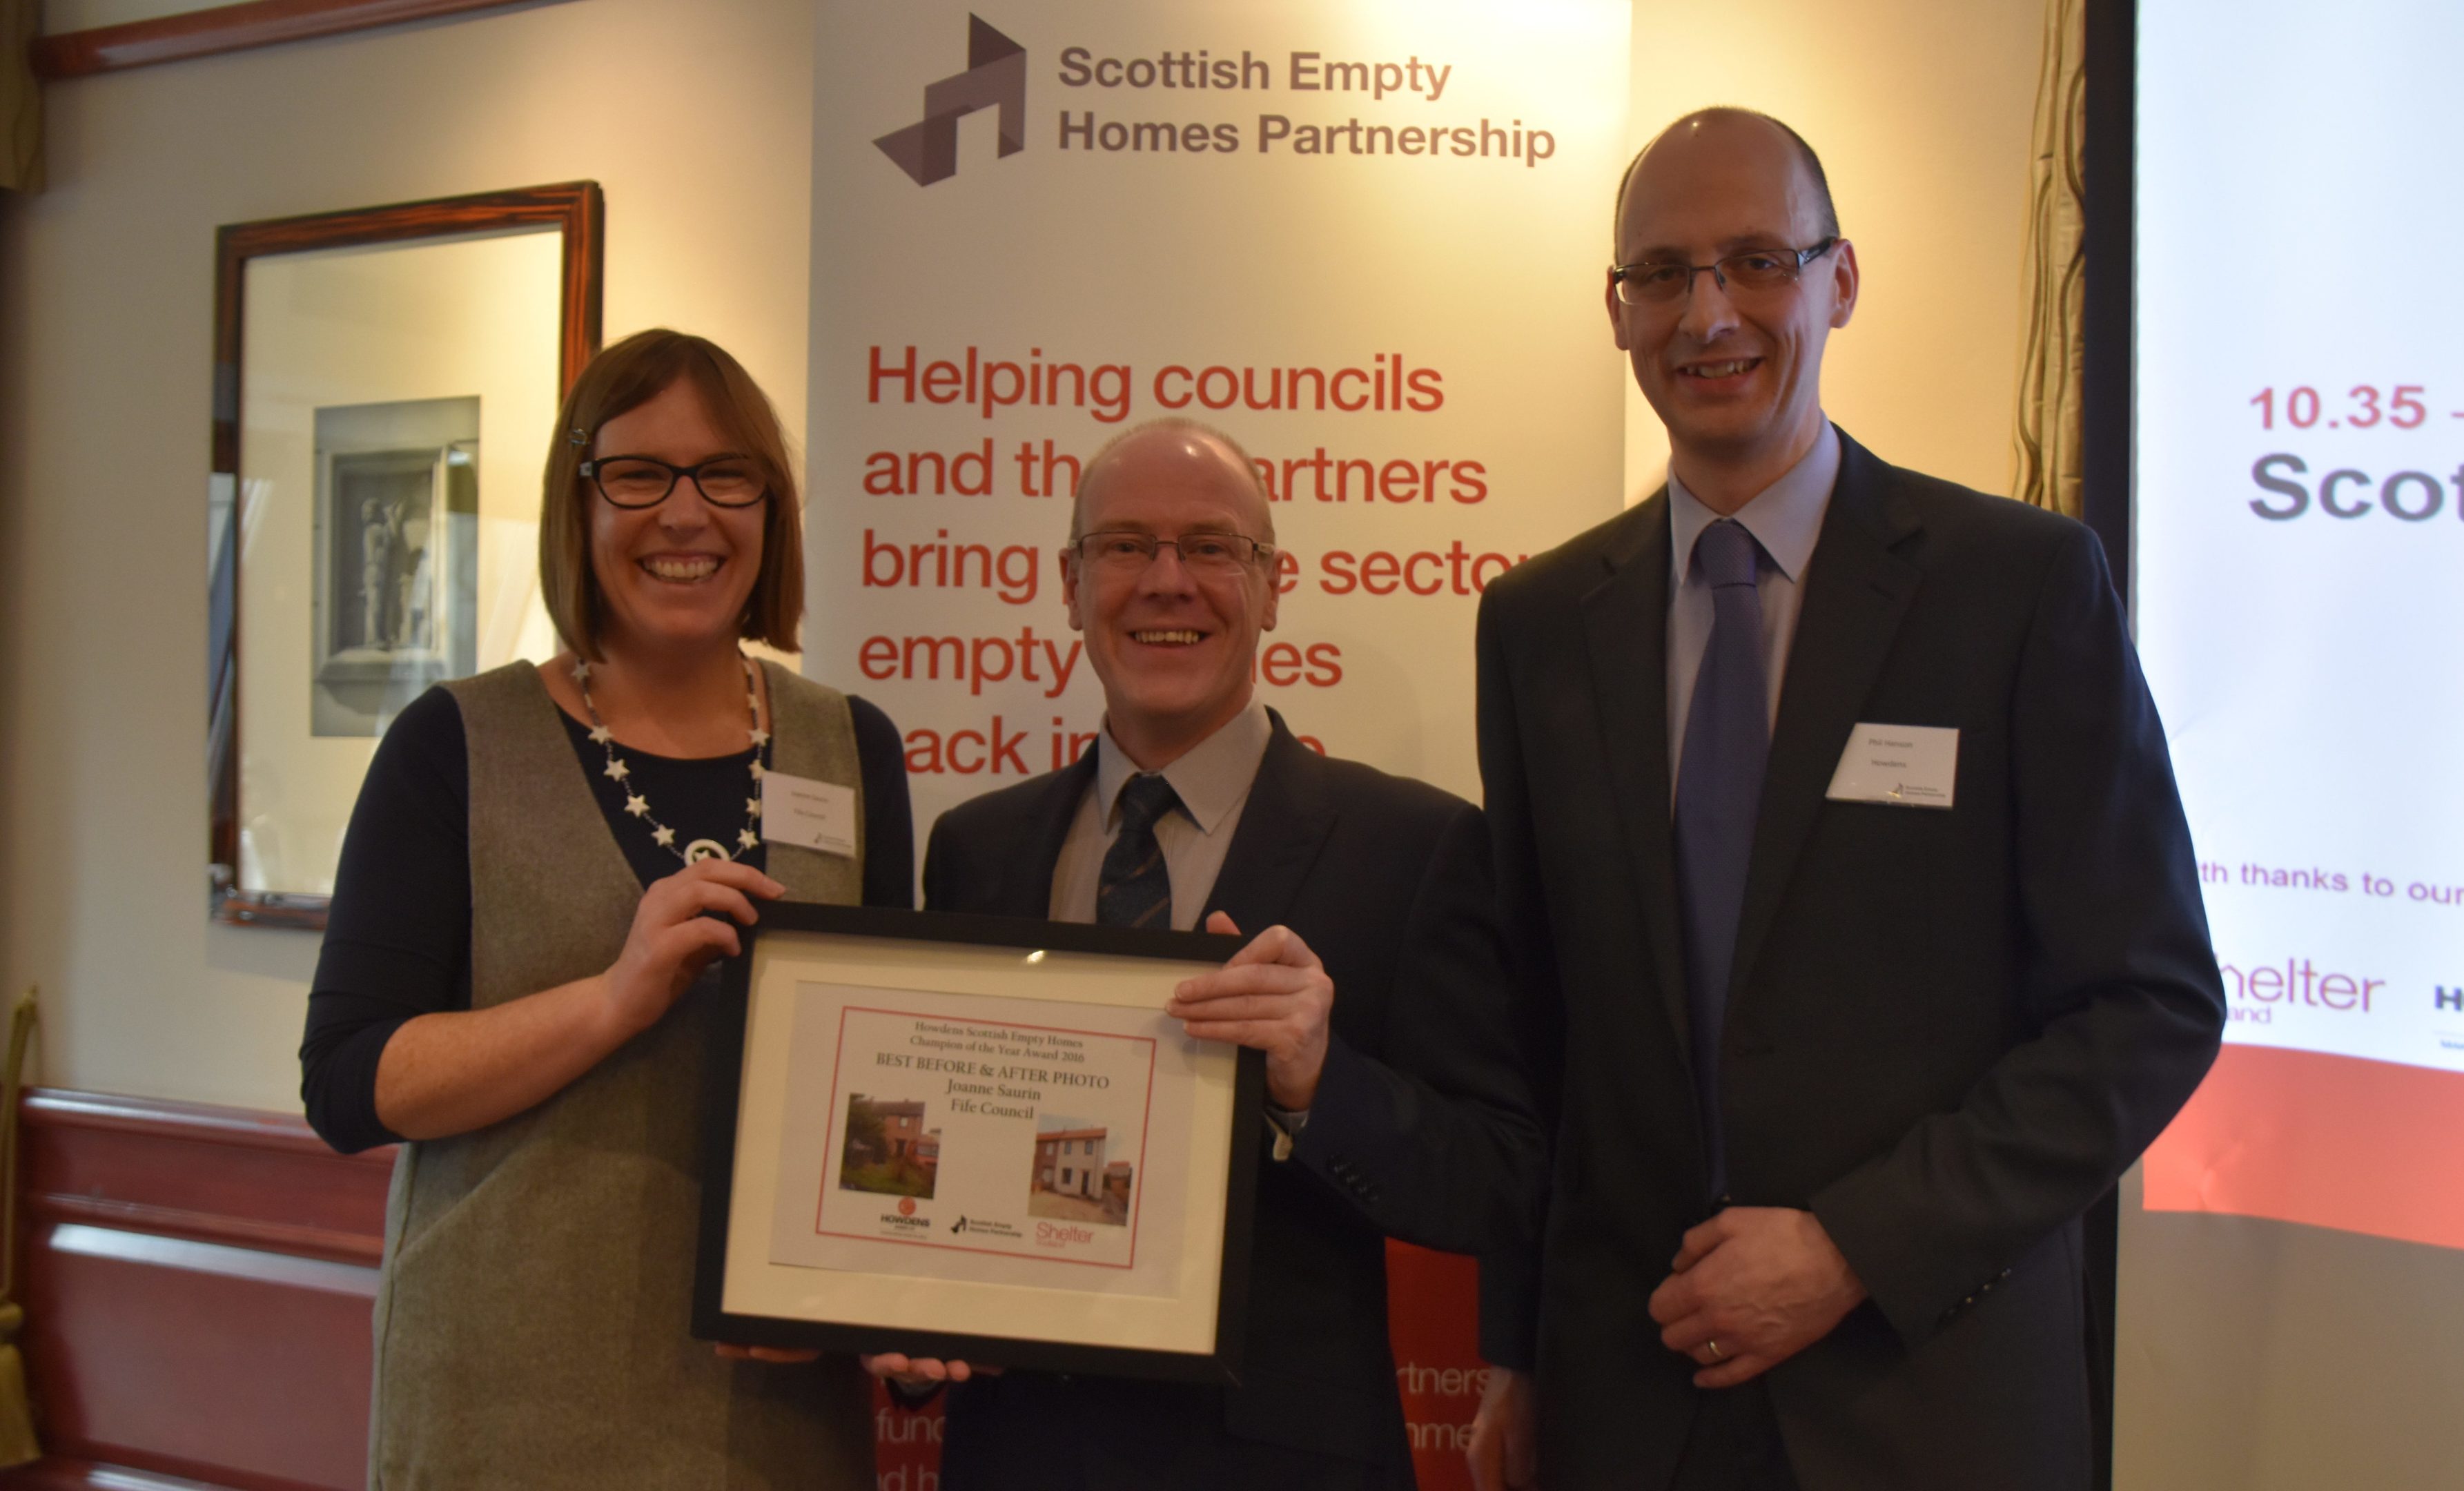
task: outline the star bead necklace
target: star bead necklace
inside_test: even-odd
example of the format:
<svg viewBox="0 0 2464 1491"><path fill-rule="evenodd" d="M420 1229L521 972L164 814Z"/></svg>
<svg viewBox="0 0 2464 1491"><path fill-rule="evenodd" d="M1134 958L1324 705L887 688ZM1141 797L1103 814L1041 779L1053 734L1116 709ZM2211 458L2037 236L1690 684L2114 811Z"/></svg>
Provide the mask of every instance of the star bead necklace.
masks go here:
<svg viewBox="0 0 2464 1491"><path fill-rule="evenodd" d="M617 754L611 735L596 709L588 684L591 664L579 660L571 670L592 726L588 738L602 746L607 757L603 773L627 792L626 812L648 824L655 843L675 854L688 866L709 859L733 860L737 855L714 839L697 839L680 848L676 844L676 832L654 816L646 798L628 782L631 768ZM737 853L748 852L759 844L760 784L767 771L762 757L768 754L770 734L760 728L757 687L752 661L739 654L747 687L748 738L757 755L748 767L754 789L746 800L746 825L738 832Z"/></svg>

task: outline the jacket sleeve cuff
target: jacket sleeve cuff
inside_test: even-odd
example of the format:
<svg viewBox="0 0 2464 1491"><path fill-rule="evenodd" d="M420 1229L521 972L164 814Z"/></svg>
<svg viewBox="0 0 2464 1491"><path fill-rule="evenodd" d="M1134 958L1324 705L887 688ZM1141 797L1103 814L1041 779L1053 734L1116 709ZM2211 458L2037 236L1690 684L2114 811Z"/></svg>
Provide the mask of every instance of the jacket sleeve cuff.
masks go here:
<svg viewBox="0 0 2464 1491"><path fill-rule="evenodd" d="M1483 1256L1479 1267L1478 1347L1482 1359L1492 1366L1528 1372L1535 1370L1539 1294L1536 1257Z"/></svg>
<svg viewBox="0 0 2464 1491"><path fill-rule="evenodd" d="M1394 1095L1399 1086L1374 1060L1362 1055L1338 1037L1332 1037L1305 1127L1292 1133L1292 1157L1374 1219L1384 1195L1385 1181L1400 1173L1397 1152L1406 1132L1394 1110Z"/></svg>
<svg viewBox="0 0 2464 1491"><path fill-rule="evenodd" d="M1937 1233L1915 1208L1892 1205L1887 1181L1866 1168L1841 1177L1813 1196L1811 1210L1861 1283L1872 1302L1904 1345L1913 1348L1930 1337L1978 1294L1999 1280L1989 1274L1972 1280L1962 1276Z"/></svg>

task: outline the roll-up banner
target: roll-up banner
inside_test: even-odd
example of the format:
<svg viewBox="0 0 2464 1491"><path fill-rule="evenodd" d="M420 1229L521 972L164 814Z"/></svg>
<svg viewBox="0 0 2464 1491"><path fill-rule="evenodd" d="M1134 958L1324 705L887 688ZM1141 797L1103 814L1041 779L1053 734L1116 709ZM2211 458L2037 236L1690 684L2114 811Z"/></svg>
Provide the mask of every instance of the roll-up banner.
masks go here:
<svg viewBox="0 0 2464 1491"><path fill-rule="evenodd" d="M882 706L905 733L919 827L957 801L1068 763L1099 728L1103 698L1061 602L1058 559L1077 471L1105 440L1147 419L1178 414L1219 426L1251 451L1273 495L1283 615L1260 653L1259 693L1322 749L1476 797L1470 636L1479 591L1510 565L1618 511L1621 402L1599 294L1624 126L1627 6L1580 0L1505 6L1417 4L835 4L824 10L816 101L807 669Z"/></svg>
<svg viewBox="0 0 2464 1491"><path fill-rule="evenodd" d="M1150 418L1178 414L1217 426L1248 449L1272 496L1283 601L1256 668L1259 693L1309 744L1477 799L1471 637L1479 594L1498 574L1620 509L1622 380L1601 310L1615 182L1624 147L1630 7L1619 0L1348 0L1344 3L881 3L826 4L817 30L805 669L883 708L904 734L919 834L951 804L1068 764L1100 728L1103 696L1061 602L1059 557L1077 474L1107 439ZM1445 1362L1401 1361L1426 1485L1459 1484L1461 1436L1478 1395L1464 1270L1406 1264L1397 1341L1453 1343ZM885 1484L928 1485L920 1425L885 1423Z"/></svg>

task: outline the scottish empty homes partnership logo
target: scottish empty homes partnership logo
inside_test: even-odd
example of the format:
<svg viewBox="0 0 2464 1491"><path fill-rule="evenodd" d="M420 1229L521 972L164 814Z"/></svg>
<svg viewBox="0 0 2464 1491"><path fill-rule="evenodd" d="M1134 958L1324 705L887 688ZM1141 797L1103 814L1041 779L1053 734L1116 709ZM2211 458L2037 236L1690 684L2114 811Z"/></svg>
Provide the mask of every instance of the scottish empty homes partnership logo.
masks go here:
<svg viewBox="0 0 2464 1491"><path fill-rule="evenodd" d="M1024 149L1025 49L979 18L971 14L967 70L935 81L925 88L923 118L917 122L874 140L874 143L919 186L929 186L957 172L957 121L966 114L987 107L998 107L998 157L1007 157Z"/></svg>

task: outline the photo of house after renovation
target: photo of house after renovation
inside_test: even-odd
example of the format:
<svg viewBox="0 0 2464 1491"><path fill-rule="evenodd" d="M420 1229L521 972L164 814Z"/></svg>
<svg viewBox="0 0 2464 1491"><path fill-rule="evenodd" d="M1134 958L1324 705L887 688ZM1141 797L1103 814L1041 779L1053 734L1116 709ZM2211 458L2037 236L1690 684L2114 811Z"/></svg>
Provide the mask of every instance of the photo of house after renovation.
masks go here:
<svg viewBox="0 0 2464 1491"><path fill-rule="evenodd" d="M1039 1117L1028 1213L1037 1217L1126 1226L1133 1179L1132 1164L1108 1158L1109 1130L1105 1127L1065 1115L1044 1114Z"/></svg>
<svg viewBox="0 0 2464 1491"><path fill-rule="evenodd" d="M930 1199L935 1195L940 1148L940 1129L925 1127L926 1104L922 1101L879 1098L858 1093L849 1098L840 1180L841 1189Z"/></svg>

